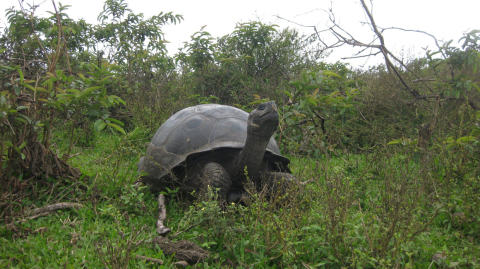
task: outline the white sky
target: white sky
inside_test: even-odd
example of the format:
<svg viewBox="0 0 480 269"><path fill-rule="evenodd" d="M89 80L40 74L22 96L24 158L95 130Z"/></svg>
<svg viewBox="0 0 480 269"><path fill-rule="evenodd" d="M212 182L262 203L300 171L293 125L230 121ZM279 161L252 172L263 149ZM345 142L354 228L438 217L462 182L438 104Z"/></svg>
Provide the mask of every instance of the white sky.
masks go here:
<svg viewBox="0 0 480 269"><path fill-rule="evenodd" d="M359 40L366 43L370 42L373 35L366 25L362 27L361 22L367 21L362 9L358 0L297 0L293 1L252 0L235 1L203 0L171 0L167 1L157 0L127 0L130 9L135 13L142 13L147 17L163 12L171 12L183 15L185 20L177 25L163 27L165 38L169 41L168 48L170 54L175 54L178 48L183 46L183 41L189 41L192 34L199 30L202 26L207 25L204 30L209 32L214 37L219 37L232 32L237 22L244 22L260 18L262 22L278 24L282 27L295 27L308 34L312 33L311 28L302 28L276 18L274 14L305 25L315 25L319 29L324 29L328 22L328 16L320 9L328 9L333 1L333 11L341 26ZM396 27L426 31L434 35L440 40L447 40L454 39L455 44L466 30L480 29L480 20L478 16L480 9L480 0L396 0L373 1L373 15L378 26L385 27ZM431 38L414 33L405 33L400 31L390 30L385 36L387 48L401 56L424 56L423 47L435 48ZM94 24L103 7L103 0L62 0L62 4L71 6L67 12L71 18L84 18L88 22ZM0 27L5 26L4 10L11 6L19 7L18 0L0 0ZM347 49L337 49L326 61L334 62L344 57L352 56L356 50ZM45 10L53 10L51 0L35 0L36 4L43 3L38 13L42 14ZM373 65L383 61L381 57L368 60L367 65ZM348 61L354 66L363 65L366 59ZM22 0L26 3L32 3L32 0Z"/></svg>

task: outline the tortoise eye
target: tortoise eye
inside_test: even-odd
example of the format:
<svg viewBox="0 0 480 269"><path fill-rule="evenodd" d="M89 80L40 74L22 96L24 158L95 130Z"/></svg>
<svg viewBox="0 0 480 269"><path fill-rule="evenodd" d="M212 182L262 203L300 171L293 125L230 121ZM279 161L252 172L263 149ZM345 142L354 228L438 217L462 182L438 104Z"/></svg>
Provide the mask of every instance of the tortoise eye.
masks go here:
<svg viewBox="0 0 480 269"><path fill-rule="evenodd" d="M260 104L257 109L260 110L264 110L265 109L265 105L264 104Z"/></svg>

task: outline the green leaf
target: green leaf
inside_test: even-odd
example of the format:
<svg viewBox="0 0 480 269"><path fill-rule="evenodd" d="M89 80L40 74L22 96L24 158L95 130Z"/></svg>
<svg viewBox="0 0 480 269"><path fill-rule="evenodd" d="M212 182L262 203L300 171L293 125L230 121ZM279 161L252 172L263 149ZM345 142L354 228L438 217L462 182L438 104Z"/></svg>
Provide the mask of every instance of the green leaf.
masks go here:
<svg viewBox="0 0 480 269"><path fill-rule="evenodd" d="M316 75L316 81L317 85L321 84L323 82L323 78L324 78L322 74L318 73Z"/></svg>
<svg viewBox="0 0 480 269"><path fill-rule="evenodd" d="M67 89L66 92L70 92L75 94L76 97L78 97L82 95L82 92L80 90L76 89Z"/></svg>
<svg viewBox="0 0 480 269"><path fill-rule="evenodd" d="M285 90L284 93L291 99L293 99L293 95L289 92Z"/></svg>
<svg viewBox="0 0 480 269"><path fill-rule="evenodd" d="M467 142L475 141L476 139L475 137L469 136L466 136L458 138L456 142L459 144Z"/></svg>
<svg viewBox="0 0 480 269"><path fill-rule="evenodd" d="M23 83L24 79L24 75L20 68L17 69L17 70L19 74L20 78L20 83Z"/></svg>
<svg viewBox="0 0 480 269"><path fill-rule="evenodd" d="M106 123L107 125L114 128L118 131L124 134L126 134L123 128L116 124L112 123Z"/></svg>
<svg viewBox="0 0 480 269"><path fill-rule="evenodd" d="M4 141L4 144L8 147L13 147L13 143L10 141Z"/></svg>
<svg viewBox="0 0 480 269"><path fill-rule="evenodd" d="M13 86L14 90L14 91L16 95L20 95L21 91L20 87L19 87L15 85Z"/></svg>
<svg viewBox="0 0 480 269"><path fill-rule="evenodd" d="M119 97L117 97L117 100L124 105L126 105L126 102L122 99Z"/></svg>
<svg viewBox="0 0 480 269"><path fill-rule="evenodd" d="M307 73L303 73L302 75L303 81L306 85L308 82L308 78L306 74Z"/></svg>
<svg viewBox="0 0 480 269"><path fill-rule="evenodd" d="M36 92L35 88L32 86L26 83L20 83L20 85L21 85L35 92Z"/></svg>
<svg viewBox="0 0 480 269"><path fill-rule="evenodd" d="M480 88L477 84L476 86L476 83L471 84L480 92Z"/></svg>
<svg viewBox="0 0 480 269"><path fill-rule="evenodd" d="M320 226L314 224L314 225L304 227L300 230L322 230Z"/></svg>
<svg viewBox="0 0 480 269"><path fill-rule="evenodd" d="M316 89L320 88L316 85L309 85L307 86L302 90L307 91Z"/></svg>
<svg viewBox="0 0 480 269"><path fill-rule="evenodd" d="M28 109L29 107L24 106L20 106L15 109L18 111L24 109Z"/></svg>
<svg viewBox="0 0 480 269"><path fill-rule="evenodd" d="M94 128L98 130L99 131L103 130L105 128L106 124L104 120L100 119L98 119L94 124Z"/></svg>
<svg viewBox="0 0 480 269"><path fill-rule="evenodd" d="M56 70L56 74L58 78L61 78L63 74L63 70Z"/></svg>
<svg viewBox="0 0 480 269"><path fill-rule="evenodd" d="M29 122L27 123L31 124L32 120L28 117L26 115L20 114L19 115L16 119L19 119L19 117L24 118L22 119L27 121L25 122Z"/></svg>
<svg viewBox="0 0 480 269"><path fill-rule="evenodd" d="M124 123L118 120L111 118L107 118L106 120L113 122L120 125L120 126L124 126Z"/></svg>
<svg viewBox="0 0 480 269"><path fill-rule="evenodd" d="M85 96L85 95L90 93L95 90L98 89L102 88L102 86L95 86L87 88L83 93L83 96Z"/></svg>
<svg viewBox="0 0 480 269"><path fill-rule="evenodd" d="M289 84L293 85L299 92L302 88L301 82L297 81L293 81L295 82L289 82Z"/></svg>
<svg viewBox="0 0 480 269"><path fill-rule="evenodd" d="M453 93L453 96L457 99L459 99L461 92L459 90L455 90Z"/></svg>
<svg viewBox="0 0 480 269"><path fill-rule="evenodd" d="M458 262L450 262L451 263L447 266L450 267L448 268L455 267L460 263Z"/></svg>
<svg viewBox="0 0 480 269"><path fill-rule="evenodd" d="M38 91L48 93L49 91L47 89L40 87L35 87L35 90Z"/></svg>
<svg viewBox="0 0 480 269"><path fill-rule="evenodd" d="M341 76L331 71L325 70L324 71L323 69L322 74L330 76L334 76L340 78L341 78Z"/></svg>
<svg viewBox="0 0 480 269"><path fill-rule="evenodd" d="M23 123L26 123L26 120L22 119L24 118L16 117L15 120L17 120Z"/></svg>
<svg viewBox="0 0 480 269"><path fill-rule="evenodd" d="M18 148L20 150L24 148L26 146L27 142L26 141L22 143Z"/></svg>
<svg viewBox="0 0 480 269"><path fill-rule="evenodd" d="M317 106L317 102L316 102L315 98L310 97L307 99L307 103L308 103L314 106Z"/></svg>
<svg viewBox="0 0 480 269"><path fill-rule="evenodd" d="M317 268L318 267L323 266L327 264L331 264L333 262L327 261L325 262L321 262L317 264L316 263L313 267Z"/></svg>

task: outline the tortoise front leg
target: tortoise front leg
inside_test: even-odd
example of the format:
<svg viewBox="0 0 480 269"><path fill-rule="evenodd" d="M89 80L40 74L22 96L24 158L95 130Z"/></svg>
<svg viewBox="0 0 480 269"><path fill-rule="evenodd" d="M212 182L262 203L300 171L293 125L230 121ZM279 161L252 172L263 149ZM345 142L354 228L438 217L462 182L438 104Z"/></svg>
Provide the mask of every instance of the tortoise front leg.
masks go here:
<svg viewBox="0 0 480 269"><path fill-rule="evenodd" d="M281 172L268 172L262 173L261 182L261 190L267 190L270 196L274 195L275 193L283 195L295 184L299 183L295 176L289 173Z"/></svg>
<svg viewBox="0 0 480 269"><path fill-rule="evenodd" d="M202 172L203 188L201 189L205 190L209 187L219 190L218 194L220 199L225 199L226 196L232 185L231 178L229 174L222 165L214 162L210 162L205 165Z"/></svg>

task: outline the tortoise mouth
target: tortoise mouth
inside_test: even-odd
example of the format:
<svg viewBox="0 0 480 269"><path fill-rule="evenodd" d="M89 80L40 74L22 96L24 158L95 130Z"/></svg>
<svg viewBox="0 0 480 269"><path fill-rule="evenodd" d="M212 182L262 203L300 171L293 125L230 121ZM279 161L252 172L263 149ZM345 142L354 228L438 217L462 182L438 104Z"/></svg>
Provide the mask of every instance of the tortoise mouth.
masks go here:
<svg viewBox="0 0 480 269"><path fill-rule="evenodd" d="M273 119L277 119L279 118L279 114L275 111L273 110L268 112L267 112L259 116L259 118L266 119L268 118L270 121L271 117Z"/></svg>
<svg viewBox="0 0 480 269"><path fill-rule="evenodd" d="M276 130L278 126L279 122L279 115L275 112L268 112L264 114L255 119L251 122L251 126L249 128L249 133L255 134L255 139L264 140L266 140L270 138Z"/></svg>
<svg viewBox="0 0 480 269"><path fill-rule="evenodd" d="M259 128L263 127L264 128L272 127L276 128L279 122L279 115L275 111L271 111L258 116L258 118L257 118L252 121L252 125L255 127Z"/></svg>

